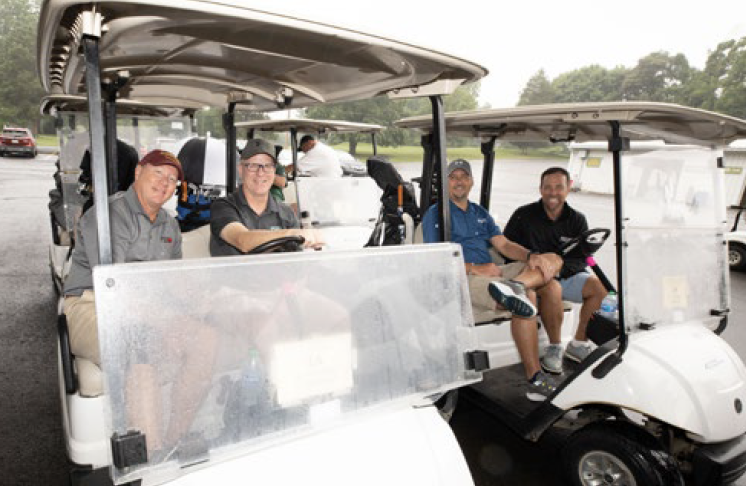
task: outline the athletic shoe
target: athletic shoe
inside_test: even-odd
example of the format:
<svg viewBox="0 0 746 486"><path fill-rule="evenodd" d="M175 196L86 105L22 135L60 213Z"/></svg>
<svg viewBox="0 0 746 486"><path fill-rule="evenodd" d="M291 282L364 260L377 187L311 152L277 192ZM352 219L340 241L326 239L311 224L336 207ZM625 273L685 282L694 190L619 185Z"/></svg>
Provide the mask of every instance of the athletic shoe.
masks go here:
<svg viewBox="0 0 746 486"><path fill-rule="evenodd" d="M498 304L511 313L519 317L528 318L534 317L537 313L536 308L525 294L525 291L522 284L512 281L492 281L489 285L488 289L491 296Z"/></svg>
<svg viewBox="0 0 746 486"><path fill-rule="evenodd" d="M563 371L562 346L559 344L550 344L545 349L544 355L541 359L541 365L544 371L554 374L561 374Z"/></svg>
<svg viewBox="0 0 746 486"><path fill-rule="evenodd" d="M579 363L585 359L591 354L592 350L590 344L574 344L571 340L567 346L564 354L567 358Z"/></svg>
<svg viewBox="0 0 746 486"><path fill-rule="evenodd" d="M543 401L553 393L557 387L557 383L554 378L553 378L542 371L536 373L533 379L529 381L526 395L529 400L534 401Z"/></svg>

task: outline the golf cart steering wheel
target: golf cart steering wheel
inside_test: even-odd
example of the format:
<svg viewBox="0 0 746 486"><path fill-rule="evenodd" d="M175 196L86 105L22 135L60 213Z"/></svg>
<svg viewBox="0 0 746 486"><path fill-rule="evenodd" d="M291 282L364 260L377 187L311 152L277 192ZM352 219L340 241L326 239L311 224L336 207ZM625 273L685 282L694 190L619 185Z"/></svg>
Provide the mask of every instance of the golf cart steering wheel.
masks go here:
<svg viewBox="0 0 746 486"><path fill-rule="evenodd" d="M578 236L567 241L562 244L559 250L560 256L567 256L572 253L575 256L587 257L593 255L604 243L610 235L611 230L603 228L597 228L583 232Z"/></svg>
<svg viewBox="0 0 746 486"><path fill-rule="evenodd" d="M305 240L304 236L291 235L293 236L287 236L276 238L261 244L246 253L247 254L256 254L267 253L275 251L284 252L293 252L302 251Z"/></svg>

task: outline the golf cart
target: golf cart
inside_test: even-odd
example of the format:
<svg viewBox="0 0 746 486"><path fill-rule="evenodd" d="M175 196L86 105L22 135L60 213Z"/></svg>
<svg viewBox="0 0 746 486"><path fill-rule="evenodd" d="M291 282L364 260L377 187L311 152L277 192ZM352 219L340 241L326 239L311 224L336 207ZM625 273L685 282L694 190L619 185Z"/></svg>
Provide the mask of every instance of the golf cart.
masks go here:
<svg viewBox="0 0 746 486"><path fill-rule="evenodd" d="M728 246L728 260L731 270L746 271L746 230L739 229L743 212L746 207L740 206L736 215L734 223L730 231L725 236Z"/></svg>
<svg viewBox="0 0 746 486"><path fill-rule="evenodd" d="M50 220L52 232L52 243L50 247L50 269L53 282L58 293L62 291L62 284L69 270L71 252L75 237L74 229L82 213L92 201L90 164L81 164L89 152L90 142L87 99L81 96L60 94L43 97L40 106L41 115L54 116L60 150L55 175L55 187L50 193ZM157 142L168 137L189 138L192 132L194 110L176 107L156 106L122 99L117 105L112 123L116 123L117 140L112 145L110 157L122 156L119 149L122 145L140 155L146 147L163 148ZM116 176L108 179L112 187L116 187Z"/></svg>
<svg viewBox="0 0 746 486"><path fill-rule="evenodd" d="M299 148L298 133L321 135L339 133L370 134L373 154L377 154L376 134L385 128L379 125L337 120L322 120L303 118L288 119L260 120L235 123L237 128L246 129L246 139L254 139L257 131L262 132L280 133L288 132L290 141L290 158L285 165L296 164L298 160L304 154L298 154ZM366 177L367 173L365 165L356 161L352 155L341 150L337 150L340 165L343 171L343 176L360 177ZM277 158L282 161L282 151ZM303 176L302 172L299 176Z"/></svg>
<svg viewBox="0 0 746 486"><path fill-rule="evenodd" d="M562 142L606 139L614 160L614 226L616 285L604 278L607 289L618 291L619 311L617 320L594 317L587 332L597 340L598 348L578 366L565 363L565 374L558 389L538 406L526 401L521 384L525 382L517 355L503 352L512 342L508 326L498 323L478 324L479 348L486 351L483 380L459 392L460 398L472 401L510 426L526 439L537 441L550 429L567 435L561 451L564 471L571 484L683 485L682 474L694 484L724 484L735 480L746 471L746 367L730 346L719 336L727 324L730 295L724 236L725 217L720 160L722 146L746 135L746 121L677 105L640 102L614 102L532 106L445 114L445 133L480 138L484 156L480 204L489 209L494 163L494 150L496 141L529 141ZM433 151L425 151L421 208L447 195L441 166L431 163ZM657 140L679 145L674 149L647 152L627 161L623 156L631 140ZM592 230L571 243L582 256L591 257L603 243L609 230ZM398 126L423 130L426 150L442 136L429 120L419 117L397 121ZM449 214L441 214L441 240L450 240ZM563 337L569 339L569 324L565 322Z"/></svg>
<svg viewBox="0 0 746 486"><path fill-rule="evenodd" d="M302 174L289 180L283 191L285 202L295 209L304 228L324 228L328 246L333 249L360 248L368 241L376 221L379 209L379 202L382 192L374 180L368 177L366 166L355 161L344 163L341 156L339 161L344 173L342 178L316 177L307 177ZM272 133L288 133L290 141L290 163L295 164L303 154L299 154L298 137L300 133L320 135L330 133L357 133L370 134L374 156L377 152L375 135L384 128L380 125L333 120L297 119L279 119L277 120L259 120L235 123L237 130L246 130L246 139L254 139L259 132Z"/></svg>
<svg viewBox="0 0 746 486"><path fill-rule="evenodd" d="M471 477L455 437L432 403L447 391L475 382L481 377L468 358L476 346L459 249L456 245L380 248L114 264L109 227L107 189L117 161L107 150L117 139L116 114L126 102L190 108L225 107L227 191L236 190L235 109L261 111L303 107L318 103L363 99L378 95L430 96L435 117L442 118L442 96L487 74L481 66L452 56L374 36L251 9L238 1L103 1L47 0L41 8L38 32L38 66L43 86L50 95L86 96L100 264L93 271L102 366L72 356L64 314L58 319L61 397L65 439L76 483L241 484L472 484ZM196 370L184 364L194 356L203 361Z"/></svg>

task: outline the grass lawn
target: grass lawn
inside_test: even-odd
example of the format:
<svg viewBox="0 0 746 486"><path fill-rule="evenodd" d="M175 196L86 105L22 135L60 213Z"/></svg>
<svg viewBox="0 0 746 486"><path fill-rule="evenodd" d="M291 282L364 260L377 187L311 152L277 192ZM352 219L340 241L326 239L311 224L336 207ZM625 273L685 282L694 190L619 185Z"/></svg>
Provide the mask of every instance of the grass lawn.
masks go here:
<svg viewBox="0 0 746 486"><path fill-rule="evenodd" d="M41 147L59 147L59 140L56 135L50 135L42 134L36 136L37 145Z"/></svg>

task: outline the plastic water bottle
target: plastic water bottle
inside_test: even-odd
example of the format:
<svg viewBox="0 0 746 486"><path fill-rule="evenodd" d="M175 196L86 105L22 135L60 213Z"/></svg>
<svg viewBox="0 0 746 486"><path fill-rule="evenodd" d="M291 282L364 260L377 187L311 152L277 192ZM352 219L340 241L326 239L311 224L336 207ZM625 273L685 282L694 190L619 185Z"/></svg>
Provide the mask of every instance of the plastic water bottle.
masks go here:
<svg viewBox="0 0 746 486"><path fill-rule="evenodd" d="M253 406L258 404L260 397L264 390L264 372L263 367L259 353L256 349L251 349L249 352L248 360L243 370L241 382L245 401L244 406Z"/></svg>
<svg viewBox="0 0 746 486"><path fill-rule="evenodd" d="M599 313L605 318L614 320L618 319L617 315L618 307L618 301L616 293L612 291L608 293L606 297L602 301Z"/></svg>

